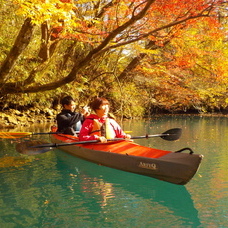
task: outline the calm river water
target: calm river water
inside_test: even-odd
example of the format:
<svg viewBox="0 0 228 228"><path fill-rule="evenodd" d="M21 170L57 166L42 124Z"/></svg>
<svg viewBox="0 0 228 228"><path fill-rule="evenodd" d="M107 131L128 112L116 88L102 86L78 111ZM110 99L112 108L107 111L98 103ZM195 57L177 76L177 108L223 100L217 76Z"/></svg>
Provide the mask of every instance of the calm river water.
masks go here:
<svg viewBox="0 0 228 228"><path fill-rule="evenodd" d="M97 227L102 228L115 228L182 227L203 227L216 228L228 227L228 118L222 117L176 116L162 116L142 121L127 121L122 124L124 130L132 130L132 136L162 133L170 128L179 127L183 129L182 137L178 141L172 142L166 141L160 138L142 139L135 141L143 145L174 151L186 147L191 147L195 153L203 154L204 158L199 171L187 185L180 186L160 181L147 177L129 173L97 165L66 154L60 150L55 150L47 153L34 156L28 156L17 153L15 149L16 141L9 139L0 139L0 228L18 228L22 227L31 228L77 228ZM26 131L47 131L47 129L30 128ZM32 138L40 138L39 135Z"/></svg>

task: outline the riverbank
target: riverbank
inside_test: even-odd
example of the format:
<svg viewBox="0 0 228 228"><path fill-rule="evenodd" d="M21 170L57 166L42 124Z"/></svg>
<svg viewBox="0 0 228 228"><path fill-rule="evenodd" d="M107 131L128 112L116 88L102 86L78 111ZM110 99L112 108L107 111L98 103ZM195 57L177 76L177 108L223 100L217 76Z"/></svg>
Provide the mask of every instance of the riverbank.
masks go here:
<svg viewBox="0 0 228 228"><path fill-rule="evenodd" d="M44 124L51 123L55 124L56 120L56 115L60 112L60 108L55 109L49 108L45 108L41 109L32 107L22 111L15 109L11 109L5 110L0 112L0 129L13 129L19 127L28 127L34 124ZM187 113L177 113L173 114L169 113L163 113L159 114L157 113L152 116L156 116L163 115L186 115L209 116L228 117L228 113L198 113L185 112Z"/></svg>
<svg viewBox="0 0 228 228"><path fill-rule="evenodd" d="M41 110L37 108L31 108L26 110L20 111L15 109L11 109L0 112L0 129L13 129L20 126L20 127L24 127L29 126L33 124L51 123L55 123L55 119L57 114L60 110L56 110L47 108Z"/></svg>

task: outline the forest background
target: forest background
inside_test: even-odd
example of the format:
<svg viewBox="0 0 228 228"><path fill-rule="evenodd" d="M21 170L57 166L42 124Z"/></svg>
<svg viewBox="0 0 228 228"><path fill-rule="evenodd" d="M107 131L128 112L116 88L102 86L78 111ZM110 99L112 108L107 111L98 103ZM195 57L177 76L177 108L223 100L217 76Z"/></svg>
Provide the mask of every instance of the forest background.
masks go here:
<svg viewBox="0 0 228 228"><path fill-rule="evenodd" d="M44 109L57 107L61 98L66 95L72 95L79 105L86 105L93 97L98 96L106 97L111 102L114 115L132 118L146 116L152 113L197 113L218 112L228 114L228 59L227 26L228 6L226 1L216 0L76 0L1 0L0 5L0 49L0 108L2 112L14 109L24 111L29 108Z"/></svg>

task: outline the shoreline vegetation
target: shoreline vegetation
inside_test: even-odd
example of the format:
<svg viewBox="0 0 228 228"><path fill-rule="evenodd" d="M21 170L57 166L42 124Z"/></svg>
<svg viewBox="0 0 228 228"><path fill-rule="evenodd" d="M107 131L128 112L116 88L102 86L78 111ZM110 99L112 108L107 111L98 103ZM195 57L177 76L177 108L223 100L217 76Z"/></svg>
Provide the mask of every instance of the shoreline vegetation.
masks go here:
<svg viewBox="0 0 228 228"><path fill-rule="evenodd" d="M12 1L0 0L0 18L3 22L0 27L0 44L1 48L0 61L0 128L14 128L20 126L28 127L37 123L42 124L55 121L61 99L66 95L72 95L77 103L82 107L86 105L95 97L106 97L112 105L112 111L116 118L133 120L162 115L228 115L228 55L227 28L227 4L220 0L198 1L194 0L182 1L96 1L83 1L83 5L80 1L61 0L43 1L16 0Z"/></svg>
<svg viewBox="0 0 228 228"><path fill-rule="evenodd" d="M0 112L0 129L14 129L20 127L28 127L32 125L39 124L55 124L56 118L57 113L59 113L60 109L47 108L47 107L43 109L32 107L34 108L29 108L21 111L16 109L9 109L1 111ZM228 117L228 110L224 110L220 112L219 111L215 112L207 112L205 113L201 112L201 113L196 110L191 110L184 112L169 112L165 110L160 110L159 112L151 113L151 115L142 117L137 117L133 116L133 117L122 116L123 119L137 119L150 118L155 116L164 115L181 115L200 116L223 117ZM121 118L121 116L116 116L117 118Z"/></svg>

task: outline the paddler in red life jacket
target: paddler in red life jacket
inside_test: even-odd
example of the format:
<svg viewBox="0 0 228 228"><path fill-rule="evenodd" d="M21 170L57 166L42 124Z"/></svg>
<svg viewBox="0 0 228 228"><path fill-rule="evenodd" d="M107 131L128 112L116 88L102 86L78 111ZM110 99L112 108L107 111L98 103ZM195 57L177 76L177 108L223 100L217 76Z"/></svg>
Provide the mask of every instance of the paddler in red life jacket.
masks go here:
<svg viewBox="0 0 228 228"><path fill-rule="evenodd" d="M83 123L81 130L79 134L79 140L81 141L94 140L99 140L103 143L107 142L107 139L118 138L124 138L129 139L132 137L129 135L124 133L123 131L117 122L113 119L108 117L109 109L109 103L107 99L98 97L92 102L90 104L91 109L96 113L88 115Z"/></svg>

